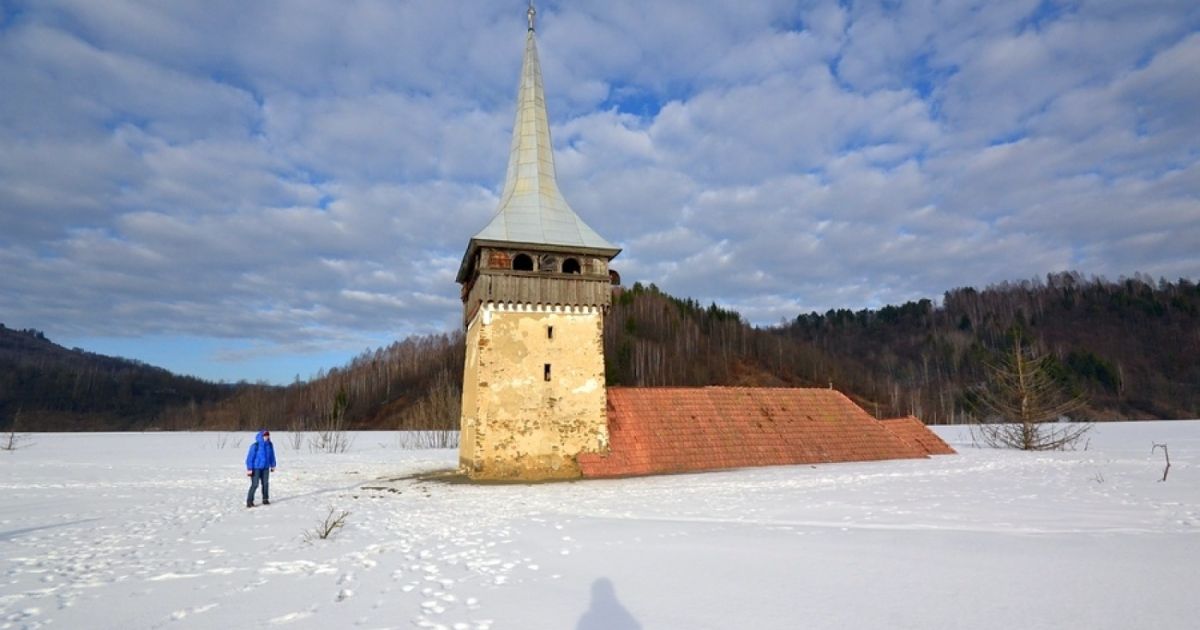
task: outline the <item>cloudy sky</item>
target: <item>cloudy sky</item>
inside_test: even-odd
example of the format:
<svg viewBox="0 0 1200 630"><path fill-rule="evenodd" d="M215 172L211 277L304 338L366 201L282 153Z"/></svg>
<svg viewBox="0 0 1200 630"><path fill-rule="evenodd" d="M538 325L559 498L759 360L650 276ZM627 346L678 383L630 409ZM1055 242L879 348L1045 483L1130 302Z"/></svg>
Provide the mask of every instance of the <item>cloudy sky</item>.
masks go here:
<svg viewBox="0 0 1200 630"><path fill-rule="evenodd" d="M654 282L671 293L738 309L755 323L769 324L812 310L872 307L1066 269L1109 276L1200 277L1200 5L1195 0L791 2L764 0L573 0L539 3L539 42L562 190L580 216L624 251L614 264L626 281ZM58 343L141 360L212 379L288 382L410 334L453 330L461 310L454 275L468 239L490 220L503 181L525 28L523 0L0 0L0 321L11 328L38 328Z"/></svg>

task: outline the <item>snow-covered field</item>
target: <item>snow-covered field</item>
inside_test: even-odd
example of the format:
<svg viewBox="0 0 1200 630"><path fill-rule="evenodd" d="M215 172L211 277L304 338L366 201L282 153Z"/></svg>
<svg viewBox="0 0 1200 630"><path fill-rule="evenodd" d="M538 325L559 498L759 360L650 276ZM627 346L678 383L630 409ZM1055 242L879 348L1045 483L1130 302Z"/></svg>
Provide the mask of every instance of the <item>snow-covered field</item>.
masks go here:
<svg viewBox="0 0 1200 630"><path fill-rule="evenodd" d="M293 451L284 432L274 434L280 466L271 479L273 505L246 509L243 458L252 434L176 433L34 435L30 447L0 454L0 628L411 628L565 629L964 628L1196 628L1200 620L1200 421L1098 425L1086 451L1040 454L975 449L959 428L936 428L961 454L928 460L766 468L662 477L530 485L480 486L416 480L409 475L454 467L456 452L400 450L396 433L358 433L351 452L338 455ZM345 527L330 540L303 541L332 508L351 511ZM1173 466L1162 484L1163 452L1151 453L1152 442L1169 443Z"/></svg>

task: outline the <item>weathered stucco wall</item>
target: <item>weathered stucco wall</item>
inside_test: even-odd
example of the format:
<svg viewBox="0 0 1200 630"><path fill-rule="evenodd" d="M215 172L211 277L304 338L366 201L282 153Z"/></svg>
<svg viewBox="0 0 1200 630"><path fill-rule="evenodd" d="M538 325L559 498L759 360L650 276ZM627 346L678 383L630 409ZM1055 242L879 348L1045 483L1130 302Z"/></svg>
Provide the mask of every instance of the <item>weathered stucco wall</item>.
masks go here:
<svg viewBox="0 0 1200 630"><path fill-rule="evenodd" d="M460 465L473 479L524 480L579 477L581 473L575 456L584 452L604 452L608 442L602 337L603 317L601 309L581 307L507 307L488 304L481 308L468 327L461 427Z"/></svg>

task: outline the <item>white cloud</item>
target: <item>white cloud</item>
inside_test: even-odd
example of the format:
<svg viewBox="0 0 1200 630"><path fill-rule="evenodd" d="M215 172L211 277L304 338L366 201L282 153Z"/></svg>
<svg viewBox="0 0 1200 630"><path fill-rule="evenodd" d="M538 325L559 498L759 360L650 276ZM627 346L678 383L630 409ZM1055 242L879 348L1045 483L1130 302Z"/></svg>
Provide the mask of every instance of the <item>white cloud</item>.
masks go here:
<svg viewBox="0 0 1200 630"><path fill-rule="evenodd" d="M943 290L1076 268L1086 273L1200 276L1200 19L1190 2L936 2L872 3L613 0L539 5L539 41L563 191L584 220L625 249L615 264L627 281L654 282L668 291L741 309L754 321L772 323L806 309L855 308L939 295ZM232 339L226 358L361 348L382 338L458 326L458 289L453 280L465 243L493 213L506 161L524 30L524 10L482 0L455 3L303 0L252 3L50 0L4 4L0 27L0 284L4 323L78 337L178 335Z"/></svg>

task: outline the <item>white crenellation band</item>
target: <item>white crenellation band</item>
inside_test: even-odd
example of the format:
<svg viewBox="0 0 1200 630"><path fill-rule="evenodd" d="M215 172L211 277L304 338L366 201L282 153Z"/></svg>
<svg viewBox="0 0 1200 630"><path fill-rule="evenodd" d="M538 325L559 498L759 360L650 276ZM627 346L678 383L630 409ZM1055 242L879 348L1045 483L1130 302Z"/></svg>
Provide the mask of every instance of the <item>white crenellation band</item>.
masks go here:
<svg viewBox="0 0 1200 630"><path fill-rule="evenodd" d="M522 303L500 302L489 302L481 304L481 310L488 312L510 312L533 313L578 314L596 314L601 312L600 307L594 306L564 305L549 305Z"/></svg>

